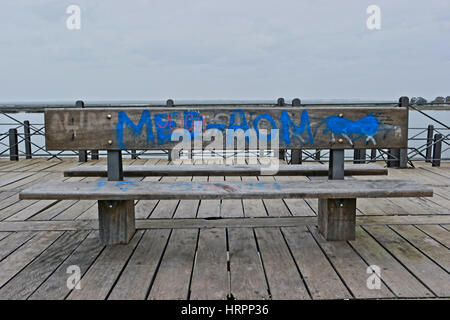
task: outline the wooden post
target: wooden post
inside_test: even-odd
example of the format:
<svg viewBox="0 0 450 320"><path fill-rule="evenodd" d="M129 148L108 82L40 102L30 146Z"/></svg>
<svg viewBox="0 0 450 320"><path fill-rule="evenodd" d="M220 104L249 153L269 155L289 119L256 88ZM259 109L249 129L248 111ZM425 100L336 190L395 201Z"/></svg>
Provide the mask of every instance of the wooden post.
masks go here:
<svg viewBox="0 0 450 320"><path fill-rule="evenodd" d="M337 240L342 241L355 239L356 213L356 199L319 199L318 211L318 224L319 232L323 235L326 240L330 241ZM329 173L329 180L344 180L344 149L338 150L330 150Z"/></svg>
<svg viewBox="0 0 450 320"><path fill-rule="evenodd" d="M17 161L19 160L19 156L18 139L17 129L9 129L9 140L10 160L13 161Z"/></svg>
<svg viewBox="0 0 450 320"><path fill-rule="evenodd" d="M425 162L426 162L430 163L432 160L432 152L433 140L434 126L432 125L428 125L427 134L427 142L426 153L426 157Z"/></svg>
<svg viewBox="0 0 450 320"><path fill-rule="evenodd" d="M354 149L354 164L364 164L366 160L366 149Z"/></svg>
<svg viewBox="0 0 450 320"><path fill-rule="evenodd" d="M125 244L129 242L135 233L135 221L134 200L98 200L100 241L105 245L118 244ZM120 150L107 150L107 159L108 181L123 181L123 176L122 156Z"/></svg>
<svg viewBox="0 0 450 320"><path fill-rule="evenodd" d="M443 138L442 134L435 134L434 139L433 157L432 164L433 167L440 167L441 158L442 154L441 155L442 145L442 138Z"/></svg>
<svg viewBox="0 0 450 320"><path fill-rule="evenodd" d="M87 150L79 150L78 152L79 158L79 162L87 162L88 160ZM84 101L82 100L77 100L75 104L75 107L80 108L84 108L85 106Z"/></svg>
<svg viewBox="0 0 450 320"><path fill-rule="evenodd" d="M32 157L31 139L30 128L30 124L28 120L24 121L24 135L25 149L25 153L26 159L31 159Z"/></svg>
<svg viewBox="0 0 450 320"><path fill-rule="evenodd" d="M302 162L302 149L291 149L291 164L301 164ZM301 100L298 98L296 98L292 100L292 107L296 107L301 105Z"/></svg>

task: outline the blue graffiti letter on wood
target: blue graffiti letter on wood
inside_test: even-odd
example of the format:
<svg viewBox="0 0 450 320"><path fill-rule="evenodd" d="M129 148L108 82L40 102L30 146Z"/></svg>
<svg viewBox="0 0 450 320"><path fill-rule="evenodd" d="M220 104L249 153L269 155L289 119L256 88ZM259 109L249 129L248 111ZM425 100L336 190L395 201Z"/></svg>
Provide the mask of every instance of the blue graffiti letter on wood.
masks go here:
<svg viewBox="0 0 450 320"><path fill-rule="evenodd" d="M143 110L139 121L138 126L134 124L124 111L118 111L118 122L116 126L116 131L117 137L119 144L120 149L128 149L124 144L123 138L123 134L124 126L128 128L135 139L137 139L139 135L141 135L143 127L146 126L146 133L147 145L150 141L154 143L154 138L153 134L151 116L149 110Z"/></svg>
<svg viewBox="0 0 450 320"><path fill-rule="evenodd" d="M281 138L288 147L291 141L291 132L293 137L299 140L303 144L308 144L306 143L314 144L314 139L312 133L308 113L306 110L302 110L300 122L298 126L293 122L287 112L283 110L280 117L281 127L280 131ZM303 136L306 131L308 137L307 141Z"/></svg>

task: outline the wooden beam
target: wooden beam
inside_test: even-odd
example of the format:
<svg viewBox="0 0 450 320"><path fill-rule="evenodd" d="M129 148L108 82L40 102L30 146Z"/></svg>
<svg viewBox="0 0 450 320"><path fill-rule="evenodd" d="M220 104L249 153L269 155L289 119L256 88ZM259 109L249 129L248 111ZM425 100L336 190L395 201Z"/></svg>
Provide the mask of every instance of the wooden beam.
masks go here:
<svg viewBox="0 0 450 320"><path fill-rule="evenodd" d="M178 165L174 166L162 165L133 165L133 166L123 166L123 176L128 177L163 176L256 176L261 175L261 170L262 166L258 165ZM330 168L325 164L304 164L302 165L280 165L278 170L274 171L272 175L281 176L327 176ZM357 165L353 164L346 164L344 168L344 172L346 176L367 175L388 175L388 169L372 164ZM64 177L107 177L107 172L106 166L77 166L64 171Z"/></svg>
<svg viewBox="0 0 450 320"><path fill-rule="evenodd" d="M336 199L394 197L427 197L433 195L433 190L414 181L402 180L329 180L325 181L313 181L245 182L176 182L122 181L74 182L49 182L44 185L38 184L21 191L19 195L20 199L99 200L114 200L191 199L258 199L303 198L327 198Z"/></svg>
<svg viewBox="0 0 450 320"><path fill-rule="evenodd" d="M199 123L195 137L200 137L200 132L207 133L208 137L199 142L204 149L214 138L214 146L219 149L225 149L234 139L227 135L226 130L237 129L249 130L250 137L247 141L245 148L252 148L257 135L266 137L261 130L279 129L278 142L275 134L268 137L270 148L283 149L313 148L317 149L372 148L405 148L407 144L407 107L387 106L332 105L311 107L303 106L276 106L256 108L252 107L234 108L230 107L216 108L208 106L179 108L181 107L129 108L49 109L45 111L46 143L47 150L83 149L136 149L140 150L153 149L172 149L178 144L180 139L194 137L195 122ZM184 129L190 132L172 141L171 136L175 129Z"/></svg>

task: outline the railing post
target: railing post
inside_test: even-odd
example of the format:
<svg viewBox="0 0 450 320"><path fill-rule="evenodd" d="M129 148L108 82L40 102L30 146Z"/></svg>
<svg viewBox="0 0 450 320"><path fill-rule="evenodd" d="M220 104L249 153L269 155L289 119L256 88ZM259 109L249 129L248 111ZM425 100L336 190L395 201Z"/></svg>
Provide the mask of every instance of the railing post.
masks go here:
<svg viewBox="0 0 450 320"><path fill-rule="evenodd" d="M78 153L79 158L79 162L86 162L88 161L87 152L86 150L79 150Z"/></svg>
<svg viewBox="0 0 450 320"><path fill-rule="evenodd" d="M442 134L435 134L434 139L433 157L432 164L433 167L440 167L441 158L442 144L442 138L443 138Z"/></svg>
<svg viewBox="0 0 450 320"><path fill-rule="evenodd" d="M91 160L99 160L99 150L91 150Z"/></svg>
<svg viewBox="0 0 450 320"><path fill-rule="evenodd" d="M79 158L79 162L87 162L88 160L87 154L87 150L79 150L78 152ZM75 104L75 107L79 108L83 108L85 107L84 103L85 102L81 100L77 100Z"/></svg>
<svg viewBox="0 0 450 320"><path fill-rule="evenodd" d="M366 160L366 149L354 149L354 164L364 164Z"/></svg>
<svg viewBox="0 0 450 320"><path fill-rule="evenodd" d="M168 99L166 102L166 107L171 108L175 106L174 103L175 102L171 99ZM172 159L171 151L169 148L167 151L168 157L168 161L172 161L175 159ZM188 157L189 159L189 154Z"/></svg>
<svg viewBox="0 0 450 320"><path fill-rule="evenodd" d="M302 149L300 148L296 149L291 149L291 164L301 164L302 162ZM292 100L292 107L297 107L301 105L301 100L298 98L296 98Z"/></svg>
<svg viewBox="0 0 450 320"><path fill-rule="evenodd" d="M10 155L10 160L13 161L18 161L19 159L18 140L17 129L9 129L9 135Z"/></svg>
<svg viewBox="0 0 450 320"><path fill-rule="evenodd" d="M137 159L137 153L135 149L132 149L131 152L131 159Z"/></svg>
<svg viewBox="0 0 450 320"><path fill-rule="evenodd" d="M427 134L427 140L426 155L425 162L431 163L430 162L432 161L432 152L433 140L434 126L432 125L428 125Z"/></svg>
<svg viewBox="0 0 450 320"><path fill-rule="evenodd" d="M31 139L30 128L30 124L28 120L24 121L24 135L25 149L25 153L26 159L30 159L32 158Z"/></svg>
<svg viewBox="0 0 450 320"><path fill-rule="evenodd" d="M283 149L279 149L279 159L281 160L285 160L285 156L286 152L285 151L287 150ZM276 106L285 106L285 102L284 98L281 97L277 99L277 103Z"/></svg>
<svg viewBox="0 0 450 320"><path fill-rule="evenodd" d="M376 162L376 157L377 149L373 148L372 150L371 148L370 162Z"/></svg>

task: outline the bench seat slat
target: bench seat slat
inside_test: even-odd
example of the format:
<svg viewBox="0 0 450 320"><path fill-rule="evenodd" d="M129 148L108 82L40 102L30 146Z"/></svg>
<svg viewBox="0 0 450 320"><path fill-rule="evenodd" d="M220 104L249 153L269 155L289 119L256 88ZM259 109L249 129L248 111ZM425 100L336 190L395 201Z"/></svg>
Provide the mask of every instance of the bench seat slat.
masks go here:
<svg viewBox="0 0 450 320"><path fill-rule="evenodd" d="M44 199L109 200L192 199L238 199L265 198L269 199L282 198L366 198L389 197L426 197L434 195L432 189L414 181L396 180L381 181L377 180L329 180L327 181L312 181L308 182L296 181L264 182L185 182L152 182L120 181L78 182L51 182L44 185L38 184L24 190L20 194L20 199Z"/></svg>
<svg viewBox="0 0 450 320"><path fill-rule="evenodd" d="M262 166L258 165L163 165L138 165L136 166L124 166L123 169L124 176L132 177L155 176L203 176L207 175L212 176L250 176L261 175L261 170ZM328 176L328 165L322 164L303 164L301 165L280 165L278 169L273 175L282 176ZM344 168L345 175L388 175L387 169L374 164L346 164ZM79 166L64 171L64 176L69 177L85 177L89 176L102 177L107 177L107 170L106 166Z"/></svg>

